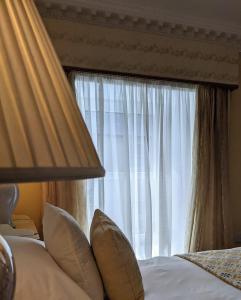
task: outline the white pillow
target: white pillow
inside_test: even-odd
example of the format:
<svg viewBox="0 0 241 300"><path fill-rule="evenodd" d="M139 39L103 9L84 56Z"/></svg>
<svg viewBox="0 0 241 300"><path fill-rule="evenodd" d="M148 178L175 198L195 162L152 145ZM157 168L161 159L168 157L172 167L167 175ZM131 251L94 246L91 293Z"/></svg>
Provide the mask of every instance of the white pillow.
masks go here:
<svg viewBox="0 0 241 300"><path fill-rule="evenodd" d="M9 244L12 249L14 257L16 269L16 286L14 300L41 300L45 299L52 300L64 300L68 299L75 300L90 300L87 294L66 274L62 270L54 261L46 250L41 242L31 238L17 237L6 237Z"/></svg>
<svg viewBox="0 0 241 300"><path fill-rule="evenodd" d="M90 245L85 235L80 228L79 225L72 216L65 211L50 204L46 204L44 209L43 228L44 239L46 248L56 262L93 300L103 300L104 296L102 281L94 259Z"/></svg>

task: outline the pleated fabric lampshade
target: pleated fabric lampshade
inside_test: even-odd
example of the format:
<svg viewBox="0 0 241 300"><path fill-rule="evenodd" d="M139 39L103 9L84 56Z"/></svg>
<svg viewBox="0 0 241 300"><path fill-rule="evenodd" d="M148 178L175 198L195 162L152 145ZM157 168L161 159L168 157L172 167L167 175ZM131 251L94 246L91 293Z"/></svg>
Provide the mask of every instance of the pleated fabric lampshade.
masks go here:
<svg viewBox="0 0 241 300"><path fill-rule="evenodd" d="M29 0L0 0L0 133L0 182L21 182L66 179L79 179L104 176L104 170L100 162L87 129L81 115L71 88L67 80L33 1Z"/></svg>

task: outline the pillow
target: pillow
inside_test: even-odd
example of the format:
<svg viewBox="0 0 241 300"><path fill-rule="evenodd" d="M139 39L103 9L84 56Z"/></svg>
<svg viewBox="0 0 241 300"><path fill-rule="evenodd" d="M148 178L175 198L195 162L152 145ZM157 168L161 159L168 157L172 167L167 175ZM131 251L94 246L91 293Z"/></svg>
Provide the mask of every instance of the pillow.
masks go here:
<svg viewBox="0 0 241 300"><path fill-rule="evenodd" d="M65 211L50 204L46 204L44 209L43 226L44 239L46 248L56 262L89 296L93 300L103 300L103 287L100 275L95 262L89 243L85 235L80 228L76 220L69 214Z"/></svg>
<svg viewBox="0 0 241 300"><path fill-rule="evenodd" d="M102 212L100 210L96 210L92 221L90 235L92 248L99 268L107 295L112 300L140 300L144 299L144 292L140 270L133 250L128 240L115 223Z"/></svg>
<svg viewBox="0 0 241 300"><path fill-rule="evenodd" d="M66 299L77 300L91 300L83 289L82 289L66 274L63 271L55 262L44 247L43 243L34 239L21 237L5 237L13 252L16 270L16 286L14 300L41 300L45 299L50 300L62 300Z"/></svg>

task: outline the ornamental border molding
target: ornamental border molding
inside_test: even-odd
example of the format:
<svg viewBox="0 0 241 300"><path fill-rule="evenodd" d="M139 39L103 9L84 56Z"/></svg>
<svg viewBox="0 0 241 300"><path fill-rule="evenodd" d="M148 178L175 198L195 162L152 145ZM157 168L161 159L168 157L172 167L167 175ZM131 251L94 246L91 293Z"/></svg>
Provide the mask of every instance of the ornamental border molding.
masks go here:
<svg viewBox="0 0 241 300"><path fill-rule="evenodd" d="M203 28L201 27L181 24L164 21L145 19L145 18L108 12L103 10L99 10L72 5L57 3L53 3L43 0L37 0L36 3L42 17L45 18L61 19L75 22L98 25L107 27L124 29L127 30L138 31L178 38L210 42L220 43L224 44L228 43L228 47L237 47L240 51L241 47L241 35L234 33Z"/></svg>
<svg viewBox="0 0 241 300"><path fill-rule="evenodd" d="M140 42L128 42L125 40L115 40L107 39L102 37L98 38L91 37L87 35L77 34L73 33L72 35L63 32L51 31L50 34L53 40L62 40L67 41L71 43L81 43L86 45L91 46L105 47L111 49L119 49L129 51L138 51L143 53L164 54L168 54L177 57L183 57L189 59L197 59L205 61L219 62L231 64L235 65L239 63L238 57L235 57L232 55L212 53L205 53L201 51L197 50L190 50L186 48L180 48L169 46L162 46L155 43L149 43L145 44Z"/></svg>
<svg viewBox="0 0 241 300"><path fill-rule="evenodd" d="M159 66L155 64L132 63L128 63L125 61L112 61L104 59L93 59L93 57L81 56L83 57L77 57L64 53L60 53L59 57L62 62L67 62L71 65L80 65L83 67L96 69L96 65L100 70L124 70L128 73L143 74L153 75L158 74L159 76L162 74L171 78L192 79L194 78L202 81L213 82L223 82L233 84L238 82L238 75L228 74L227 72L221 73L212 72L196 70L192 70L187 68L178 68L171 66Z"/></svg>

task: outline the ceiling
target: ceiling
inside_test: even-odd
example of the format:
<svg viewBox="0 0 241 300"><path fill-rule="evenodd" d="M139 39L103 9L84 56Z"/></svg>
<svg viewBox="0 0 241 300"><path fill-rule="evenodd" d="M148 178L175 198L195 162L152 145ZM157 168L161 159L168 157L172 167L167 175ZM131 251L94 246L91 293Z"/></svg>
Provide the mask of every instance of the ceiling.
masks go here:
<svg viewBox="0 0 241 300"><path fill-rule="evenodd" d="M241 35L241 0L130 0L61 0L51 0L47 2L51 2L58 3L62 5L73 5L79 7L85 7L93 9L133 16L140 17L147 19L167 21L172 22L223 31L235 33Z"/></svg>

